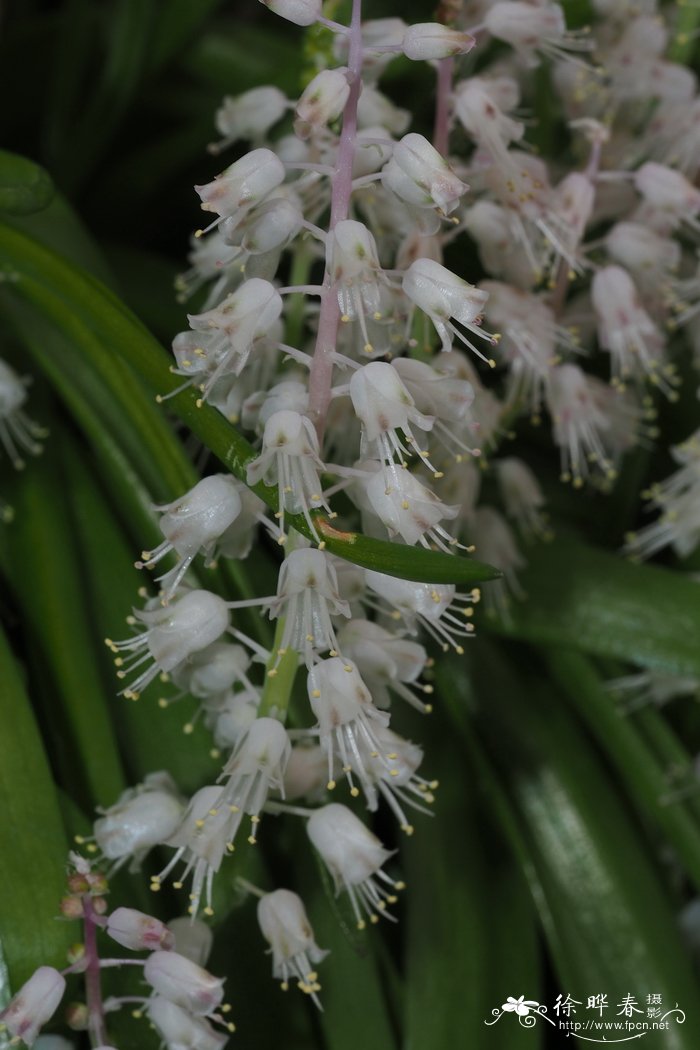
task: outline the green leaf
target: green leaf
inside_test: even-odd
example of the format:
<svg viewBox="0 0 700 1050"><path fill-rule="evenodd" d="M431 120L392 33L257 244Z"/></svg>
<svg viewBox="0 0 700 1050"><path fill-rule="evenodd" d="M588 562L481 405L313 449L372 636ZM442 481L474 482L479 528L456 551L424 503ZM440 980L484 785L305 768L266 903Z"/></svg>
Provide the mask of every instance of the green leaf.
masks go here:
<svg viewBox="0 0 700 1050"><path fill-rule="evenodd" d="M12 228L0 226L0 258L13 277L11 294L20 294L76 344L88 365L96 371L136 424L146 409L139 385L130 378L129 365L153 391L163 394L174 391L178 383L169 370L168 357L149 333L113 294L86 274ZM362 566L420 582L465 584L469 585L498 577L500 573L491 567L466 558L375 540L350 532L339 532L321 514L313 516L328 551ZM245 482L247 466L256 455L254 448L215 410L198 402L197 394L189 389L172 397L169 403L179 416L232 473ZM273 509L278 509L277 489L261 483L251 488ZM287 524L309 538L315 538L303 515L287 515ZM145 442L144 453L158 449L160 428L149 418L152 433ZM173 454L173 482L180 468L181 460Z"/></svg>
<svg viewBox="0 0 700 1050"><path fill-rule="evenodd" d="M564 645L593 654L616 657L642 666L674 673L700 676L700 607L697 584L687 576L654 566L633 564L622 556L596 549L574 539L561 537L551 543L538 545L528 550L529 564L519 578L527 596L523 602L513 602L508 622L484 618L481 627L501 634L533 642Z"/></svg>
<svg viewBox="0 0 700 1050"><path fill-rule="evenodd" d="M561 984L558 990L584 1003L588 994L606 993L612 1005L629 993L641 1004L648 993L661 993L666 1010L676 1002L688 1015L685 1025L672 1024L663 1044L669 1050L694 1047L700 1018L697 982L681 943L672 908L644 839L593 745L578 721L573 719L555 688L527 671L526 654L520 652L517 669L500 652L482 643L477 656L477 694L483 698L476 716L478 729L499 772L526 842L541 890L540 906Z"/></svg>
<svg viewBox="0 0 700 1050"><path fill-rule="evenodd" d="M65 888L65 870L68 848L57 797L39 732L24 686L4 633L0 631L0 824L3 847L0 851L0 926L3 950L10 973L12 987L16 990L40 964L64 967L66 953L76 934L73 925L55 920Z"/></svg>
<svg viewBox="0 0 700 1050"><path fill-rule="evenodd" d="M0 212L6 212L16 215L26 215L41 211L49 205L54 195L54 188L51 178L45 170L31 160L0 149Z"/></svg>
<svg viewBox="0 0 700 1050"><path fill-rule="evenodd" d="M665 800L670 790L665 769L660 766L653 752L637 731L633 718L624 714L602 685L590 662L580 654L560 649L550 649L547 654L547 661L552 678L605 750L623 779L626 791L647 818L651 818L664 833L700 893L700 824L683 803L669 805ZM686 755L685 765L689 776L691 772Z"/></svg>
<svg viewBox="0 0 700 1050"><path fill-rule="evenodd" d="M12 587L23 614L29 638L42 654L35 671L43 676L47 694L47 718L60 745L67 787L88 810L96 804L111 804L126 786L121 764L114 742L114 730L109 714L107 700L95 654L88 613L80 583L79 561L64 495L72 480L64 474L55 435L42 456L14 483L8 494L17 516L7 535L10 558ZM48 681L53 684L48 694Z"/></svg>

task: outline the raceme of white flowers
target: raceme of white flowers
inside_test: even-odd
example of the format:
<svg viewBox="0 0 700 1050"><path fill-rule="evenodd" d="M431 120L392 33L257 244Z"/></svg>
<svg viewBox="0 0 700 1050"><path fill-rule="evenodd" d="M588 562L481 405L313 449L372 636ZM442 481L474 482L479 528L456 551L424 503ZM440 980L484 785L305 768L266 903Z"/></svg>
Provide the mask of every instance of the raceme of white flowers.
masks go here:
<svg viewBox="0 0 700 1050"><path fill-rule="evenodd" d="M305 821L308 838L361 927L393 916L402 884L391 852L360 816L384 805L407 835L430 809L437 783L421 774L423 750L398 732L402 703L430 712L430 643L462 653L479 593L399 579L344 563L327 552L317 525L321 518L397 543L464 555L474 550L504 576L485 590L486 606L506 617L510 600L524 598L517 575L526 562L525 543L550 534L542 489L530 465L498 447L520 415L550 427L565 482L610 489L626 452L652 438L655 399L678 399L677 329L685 329L700 368L700 279L688 237L700 231L698 99L693 73L663 57L671 34L651 0L641 11L622 0L597 1L591 32L569 30L559 4L477 0L448 24L406 25L399 17L362 22L358 0L348 27L324 19L321 0L262 0L271 12L302 28L321 23L333 37L332 58L293 100L274 87L259 87L224 101L214 120L220 138L209 150L217 157L244 142L251 147L196 190L208 221L193 237L189 269L177 283L182 301L198 294L199 310L173 341L174 374L249 436L257 450L245 480L278 487L274 515L244 483L215 471L157 511L163 541L135 564L153 573L158 589L129 619L132 635L109 643L127 699L160 682L175 688L160 703L194 697L201 716L225 758L219 778L185 799L166 772L156 772L100 814L90 848L112 867L137 869L155 845L171 850L151 889L169 878L188 895L189 939L202 942L200 915L212 915L214 879L231 854L269 833L265 813ZM107 920L106 933L130 950L150 950L143 973L153 992L143 1010L168 1047L221 1047L221 983L200 967L206 952L179 955L157 921L120 908ZM659 517L625 540L629 554L645 558L668 546L683 557L700 541L700 430L672 450L679 470L646 494ZM272 955L272 975L320 1002L317 967L323 960L300 897L290 889L246 886L258 899L259 926ZM526 150L524 113L533 71L546 58L578 159L572 171ZM232 602L203 588L192 566L248 557L261 524L282 558L275 592ZM382 92L382 74L396 56L430 63L437 72L437 106L433 138L411 129L411 115ZM0 442L15 465L37 449L38 429L24 414L25 384L4 364L0 368ZM64 978L42 967L6 1010L5 1026L29 1045L58 1002ZM472 241L487 277L475 287L447 263ZM638 688L655 703L684 690L683 684L632 683L633 676L618 689ZM242 629L252 609L270 620L274 641L266 646ZM295 672L305 679L308 704L286 724ZM313 544L290 526L293 515L303 517ZM482 478L491 467L490 502L480 502ZM482 59L490 39L505 45L491 62ZM603 354L589 366L595 343Z"/></svg>

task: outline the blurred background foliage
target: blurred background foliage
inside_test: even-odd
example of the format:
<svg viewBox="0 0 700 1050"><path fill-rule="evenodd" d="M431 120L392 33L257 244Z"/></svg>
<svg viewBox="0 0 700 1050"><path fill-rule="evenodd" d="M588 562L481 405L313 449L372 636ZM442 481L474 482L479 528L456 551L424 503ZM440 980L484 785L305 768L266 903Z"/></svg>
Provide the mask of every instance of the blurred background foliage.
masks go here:
<svg viewBox="0 0 700 1050"><path fill-rule="evenodd" d="M516 438L544 481L558 538L533 550L523 583L529 597L506 622L480 620L479 637L462 660L437 660L435 713L429 722L405 719L403 733L426 742L426 768L442 781L436 815L399 847L408 886L399 927L354 937L296 830L276 825L258 849L220 875L214 972L226 974L239 1032L230 1045L291 1050L451 1050L455 1045L504 1050L561 1045L545 1024L528 1031L509 1016L490 1029L483 1022L510 994L552 1004L557 994L622 996L658 993L687 1012L687 1022L648 1040L665 1050L697 1047L700 1034L697 956L678 931L678 914L700 891L700 802L692 758L700 749L700 723L696 698L622 716L603 683L633 665L700 679L700 612L693 560L660 568L632 566L617 554L622 535L640 515L640 490L668 466L666 452L643 449L629 458L613 494L574 493L558 484L556 462L540 431L523 424ZM125 633L123 623L141 582L132 559L154 536L149 503L177 497L195 476L184 444L152 397L157 391L123 356L127 342L147 358L183 327L184 310L172 288L200 214L192 185L208 181L223 165L206 151L221 98L267 82L296 94L323 38L309 38L268 15L255 0L8 1L0 25L1 147L41 164L56 190L33 168L20 177L5 155L0 185L20 185L28 203L1 215L0 260L5 275L20 271L32 277L33 299L0 284L1 354L35 376L31 412L52 431L45 455L16 477L1 463L2 493L15 509L15 523L0 527L0 719L0 820L6 845L0 854L0 932L6 962L5 997L42 961L57 964L78 931L55 920L70 837L88 829L95 810L152 770L167 768L186 792L209 780L216 767L205 731L182 735L183 710L120 700L102 638ZM293 884L306 897L320 944L334 950L323 973L323 1014L273 986L250 908L241 908L233 877L242 871L266 885ZM387 93L416 110L418 127L427 126L432 108L430 74L398 61L385 83ZM684 437L698 422L693 380L662 417L660 450ZM370 14L425 21L434 13L425 0L373 0ZM157 1046L148 1028L127 1018L115 1021L115 1041L124 1050ZM114 901L153 910L142 879L120 874L113 883ZM557 115L548 112L546 69L536 90L542 144L557 140ZM250 564L236 574L208 574L207 585L231 595L249 588ZM275 556L263 550L253 568L257 583L274 579ZM470 277L475 263L466 237L455 248L457 270ZM163 890L156 909L167 919L181 907L172 890Z"/></svg>

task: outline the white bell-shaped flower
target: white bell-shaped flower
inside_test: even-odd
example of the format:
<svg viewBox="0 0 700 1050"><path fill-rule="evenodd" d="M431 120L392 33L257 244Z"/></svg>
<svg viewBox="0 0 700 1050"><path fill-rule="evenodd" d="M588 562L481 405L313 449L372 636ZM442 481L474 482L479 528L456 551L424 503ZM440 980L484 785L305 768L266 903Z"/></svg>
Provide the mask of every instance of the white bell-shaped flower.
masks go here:
<svg viewBox="0 0 700 1050"><path fill-rule="evenodd" d="M7 1006L0 1014L0 1026L11 1035L13 1044L22 1041L30 1048L35 1042L41 1028L49 1021L59 1006L66 987L66 981L59 971L49 966L40 966L12 998Z"/></svg>
<svg viewBox="0 0 700 1050"><path fill-rule="evenodd" d="M260 704L260 694L257 689L249 688L239 691L226 693L224 697L218 700L215 706L208 706L205 722L213 733L215 745L219 748L233 748L240 742L257 718Z"/></svg>
<svg viewBox="0 0 700 1050"><path fill-rule="evenodd" d="M606 449L607 432L610 428L610 421L598 401L591 381L577 365L563 364L552 369L547 394L548 407L553 420L553 435L555 443L560 449L562 481L572 481L575 487L581 487L593 467L609 479L614 478L615 472Z"/></svg>
<svg viewBox="0 0 700 1050"><path fill-rule="evenodd" d="M459 513L459 506L447 506L426 486L407 470L393 467L373 474L366 483L365 492L373 511L389 531L390 536L398 534L409 546L419 542L428 549L432 544L449 553L449 548L457 543L439 523L443 520L453 520Z"/></svg>
<svg viewBox="0 0 700 1050"><path fill-rule="evenodd" d="M531 67L538 64L536 55L538 51L554 59L570 59L569 51L591 51L593 44L585 33L567 32L564 11L558 3L529 4L524 0L499 0L485 12L484 26L493 37L511 45Z"/></svg>
<svg viewBox="0 0 700 1050"><path fill-rule="evenodd" d="M416 23L409 26L405 32L401 46L404 56L415 61L433 61L468 53L476 44L475 38L468 33L448 27L440 23Z"/></svg>
<svg viewBox="0 0 700 1050"><path fill-rule="evenodd" d="M658 293L660 287L668 284L669 276L678 268L681 258L681 248L676 240L658 233L644 224L626 221L616 223L605 236L605 247L612 261L630 272L646 296Z"/></svg>
<svg viewBox="0 0 700 1050"><path fill-rule="evenodd" d="M224 767L220 779L228 779L222 791L220 804L229 809L233 815L250 815L252 828L248 840L251 845L256 842L260 814L271 790L282 792L284 773L291 750L291 746L287 732L281 722L277 718L261 717L255 720L239 743Z"/></svg>
<svg viewBox="0 0 700 1050"><path fill-rule="evenodd" d="M371 84L365 84L359 99L357 117L360 130L371 128L382 128L390 135L401 135L406 131L411 119L411 115L409 111L398 107L386 96Z"/></svg>
<svg viewBox="0 0 700 1050"><path fill-rule="evenodd" d="M350 91L350 86L346 69L342 68L321 70L311 81L304 90L295 108L296 118L294 125L295 132L300 139L309 138L341 115L345 107Z"/></svg>
<svg viewBox="0 0 700 1050"><path fill-rule="evenodd" d="M450 351L455 337L491 366L495 365L492 359L488 359L455 324L456 321L470 333L494 345L498 342L498 337L480 329L481 317L489 295L458 277L445 267L431 259L416 259L403 276L402 288L410 300L430 318L441 340L443 351Z"/></svg>
<svg viewBox="0 0 700 1050"><path fill-rule="evenodd" d="M517 217L512 210L490 200L482 199L467 209L464 216L465 228L477 244L480 260L484 268L495 277L501 278L520 288L532 288L542 275L539 261L531 251L523 249L524 244L518 228Z"/></svg>
<svg viewBox="0 0 700 1050"><path fill-rule="evenodd" d="M196 916L204 892L206 899L205 914L212 914L211 901L213 878L220 868L224 855L233 852L235 835L242 819L241 811L231 812L228 807L219 805L223 793L220 785L211 785L198 790L191 800L179 824L167 841L167 845L174 847L176 851L167 866L156 876L152 878L151 889L158 892L163 880L180 861L184 861L185 867L178 881L173 884L180 889L185 881L192 874L191 904L188 909L189 915Z"/></svg>
<svg viewBox="0 0 700 1050"><path fill-rule="evenodd" d="M364 224L354 220L344 220L336 224L328 236L327 247L328 271L338 298L342 322L358 321L363 335L365 352L370 353L374 350L367 329L366 318L370 317L377 321L382 319L380 284L387 282L379 261L377 246L374 237Z"/></svg>
<svg viewBox="0 0 700 1050"><path fill-rule="evenodd" d="M524 125L508 116L502 111L497 100L498 83L495 79L475 76L463 81L457 85L454 104L455 114L461 124L482 150L486 151L492 162L503 165L510 163L507 147L513 142L521 141L524 131Z"/></svg>
<svg viewBox="0 0 700 1050"><path fill-rule="evenodd" d="M174 951L157 951L149 955L144 964L144 978L157 994L167 999L196 1016L207 1016L219 1007L223 998L223 979L214 976L194 962Z"/></svg>
<svg viewBox="0 0 700 1050"><path fill-rule="evenodd" d="M434 792L438 786L437 781L428 781L416 772L423 759L423 752L420 747L394 733L391 729L385 727L378 730L377 737L380 748L371 752L365 751L363 758L364 773L363 788L369 811L377 811L380 797L386 801L399 823L400 829L409 835L415 830L406 815L406 808L410 807L422 813L430 815L428 807L434 800Z"/></svg>
<svg viewBox="0 0 700 1050"><path fill-rule="evenodd" d="M132 871L137 868L148 851L156 845L165 842L179 825L183 815L184 805L170 776L165 772L150 774L141 785L124 792L115 804L108 808L100 811L102 815L95 821L94 828L95 841L102 855L119 867L128 860L132 860Z"/></svg>
<svg viewBox="0 0 700 1050"><path fill-rule="evenodd" d="M222 1050L228 1039L228 1035L217 1031L202 1017L194 1015L163 996L155 995L150 998L145 1006L148 1018L164 1042L166 1050L182 1050L195 1047L199 1050Z"/></svg>
<svg viewBox="0 0 700 1050"><path fill-rule="evenodd" d="M337 892L347 891L359 930L366 927L365 915L375 924L381 916L390 917L385 909L396 902L396 891L404 888L404 883L394 881L381 868L393 853L384 848L381 843L347 807L339 804L330 804L314 811L307 824L307 834L334 879Z"/></svg>
<svg viewBox="0 0 700 1050"><path fill-rule="evenodd" d="M33 422L26 414L23 409L27 396L26 388L28 381L19 377L7 363L0 359L0 444L16 469L22 469L25 465L22 456L23 451L35 456L43 450L39 439L46 437L46 431Z"/></svg>
<svg viewBox="0 0 700 1050"><path fill-rule="evenodd" d="M284 182L286 171L283 163L271 149L261 148L247 153L209 183L194 187L202 202L202 210L215 213L219 217L210 228L219 224L222 219L241 216L254 205L258 204L275 189Z"/></svg>
<svg viewBox="0 0 700 1050"><path fill-rule="evenodd" d="M480 451L469 444L469 433L476 429L471 410L475 397L474 385L467 380L442 369L443 359L439 358L428 364L409 357L401 357L394 360L393 365L415 402L418 409L434 418L433 432L445 448L460 461L464 454L474 455Z"/></svg>
<svg viewBox="0 0 700 1050"><path fill-rule="evenodd" d="M288 107L287 98L279 88L266 85L254 88L234 97L227 96L215 116L215 127L224 138L209 149L216 153L242 139L254 142L262 141L273 125L283 117Z"/></svg>
<svg viewBox="0 0 700 1050"><path fill-rule="evenodd" d="M414 690L430 695L433 691L432 686L421 684L418 679L430 661L424 647L418 643L405 638L399 633L393 633L379 624L360 618L354 618L339 630L338 639L345 656L355 663L372 696L377 707L385 709L391 705L391 692L399 696L425 714L433 708L419 699Z"/></svg>
<svg viewBox="0 0 700 1050"><path fill-rule="evenodd" d="M526 566L526 561L519 550L515 535L503 516L493 507L482 505L477 508L470 522L470 533L480 557L501 571L502 578L489 582L485 587L484 599L487 613L500 615L506 622L509 618L510 596L522 599L526 596L518 583L517 572Z"/></svg>
<svg viewBox="0 0 700 1050"><path fill-rule="evenodd" d="M282 982L282 988L287 991L290 979L295 979L300 990L311 997L316 1005L320 1006L317 996L320 987L314 967L324 959L329 952L318 948L302 899L295 893L286 889L278 889L262 896L257 905L257 918L262 934L270 946L273 966L273 976Z"/></svg>
<svg viewBox="0 0 700 1050"><path fill-rule="evenodd" d="M229 626L228 604L215 594L202 590L193 590L184 594L173 604L148 610L134 610L133 623L146 626L144 630L132 638L117 642L107 639L106 644L116 655L117 677L124 678L145 663L151 663L122 692L128 699L137 699L141 692L159 675L173 672L191 656L219 639ZM131 654L125 659L123 653Z"/></svg>
<svg viewBox="0 0 700 1050"><path fill-rule="evenodd" d="M322 0L260 0L264 5L277 15L300 26L308 26L313 24L321 18L322 12Z"/></svg>
<svg viewBox="0 0 700 1050"><path fill-rule="evenodd" d="M426 432L432 428L433 418L418 411L412 398L396 370L391 364L383 362L372 362L353 372L349 386L350 397L356 414L362 425L362 452L364 456L376 453L377 457L387 464L393 464L396 456L402 465L409 452L396 432L401 431L406 442L429 468L433 469L425 452L421 450L411 428L411 423Z"/></svg>
<svg viewBox="0 0 700 1050"><path fill-rule="evenodd" d="M501 494L507 516L514 522L525 536L537 536L541 538L548 538L549 534L543 509L546 501L540 485L534 473L524 461L516 457L507 457L496 461L495 468Z"/></svg>
<svg viewBox="0 0 700 1050"><path fill-rule="evenodd" d="M314 537L319 539L310 513L312 509L323 507L328 514L332 513L323 496L320 474L325 467L320 457L318 439L312 423L305 415L289 410L282 410L272 414L265 424L260 455L247 466L247 480L249 485L254 485L261 481L268 485L277 485L279 502L276 516L280 521L284 537L284 512L303 515Z"/></svg>
<svg viewBox="0 0 700 1050"><path fill-rule="evenodd" d="M282 313L283 304L281 296L270 282L261 278L253 277L246 281L234 292L229 295L217 306L199 315L187 315L191 328L205 337L201 355L206 373L206 382L201 385L202 400L208 399L217 381L228 375L238 376L247 363L254 345L268 334Z"/></svg>
<svg viewBox="0 0 700 1050"><path fill-rule="evenodd" d="M252 690L253 686L247 676L251 658L242 646L226 642L216 642L194 655L173 674L173 679L178 686L194 697L205 701L215 699L226 693L237 684Z"/></svg>
<svg viewBox="0 0 700 1050"><path fill-rule="evenodd" d="M602 348L611 354L613 384L623 390L627 382L642 382L646 379L672 400L676 399L673 368L665 362L665 339L642 305L634 283L626 270L618 266L608 266L595 271L591 287L591 298L598 324L598 339Z"/></svg>
<svg viewBox="0 0 700 1050"><path fill-rule="evenodd" d="M700 210L700 191L680 172L668 166L649 161L641 166L634 174L634 186L644 199L647 208L646 212L642 211L640 218L646 218L657 232L670 232L676 230L684 221L696 233L700 228L698 217Z"/></svg>
<svg viewBox="0 0 700 1050"><path fill-rule="evenodd" d="M459 594L453 585L423 583L401 579L371 570L364 570L369 589L392 609L394 618L403 620L409 632L415 634L420 623L439 644L445 652L451 647L461 654L463 649L458 639L467 637L473 633L473 626L470 621L473 611L472 604L479 600L480 593L477 589L467 594ZM460 607L457 602L465 603Z"/></svg>
<svg viewBox="0 0 700 1050"><path fill-rule="evenodd" d="M152 568L173 550L179 557L177 565L158 580L163 584L163 597L165 601L171 597L197 554L210 555L217 540L236 519L242 508L238 485L229 475L212 475L199 482L186 494L173 502L155 508L160 514L159 527L165 539L155 550L142 552L143 561L136 562L136 568Z"/></svg>
<svg viewBox="0 0 700 1050"><path fill-rule="evenodd" d="M293 550L282 564L278 581L277 595L271 607L271 618L284 617L285 622L281 647L282 652L291 649L303 655L309 667L318 653L330 652L335 655L338 647L332 620L334 616L350 617L349 605L340 596L335 568L329 555L319 549L309 548Z"/></svg>
<svg viewBox="0 0 700 1050"><path fill-rule="evenodd" d="M669 545L680 558L688 557L695 549L700 541L700 429L680 445L672 447L671 452L680 468L663 481L652 486L649 493L650 505L661 512L657 520L636 532L626 535L626 551L637 558L648 558Z"/></svg>
<svg viewBox="0 0 700 1050"><path fill-rule="evenodd" d="M388 725L389 716L375 707L371 697L354 664L340 657L334 657L316 664L308 673L307 684L310 705L316 717L320 743L326 754L328 771L328 789L335 788L334 769L335 756L339 758L353 795L359 795L359 789L354 785L353 772L363 783L366 779L362 754L378 751L377 728Z"/></svg>
<svg viewBox="0 0 700 1050"><path fill-rule="evenodd" d="M434 233L439 227L439 217L449 216L457 207L468 186L462 182L439 152L421 135L409 132L396 145L391 159L382 170L382 182L385 188L417 212L435 212L435 223L428 222L425 233Z"/></svg>
<svg viewBox="0 0 700 1050"><path fill-rule="evenodd" d="M161 950L168 951L174 947L175 939L171 931L160 920L134 909L121 907L116 909L107 918L106 933L115 941L124 947L134 951L148 950L153 951Z"/></svg>

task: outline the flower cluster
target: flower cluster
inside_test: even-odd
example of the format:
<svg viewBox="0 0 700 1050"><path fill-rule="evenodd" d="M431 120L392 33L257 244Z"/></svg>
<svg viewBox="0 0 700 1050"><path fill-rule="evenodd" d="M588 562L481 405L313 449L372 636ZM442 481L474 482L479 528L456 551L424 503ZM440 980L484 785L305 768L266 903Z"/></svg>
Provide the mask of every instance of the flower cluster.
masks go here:
<svg viewBox="0 0 700 1050"><path fill-rule="evenodd" d="M407 25L399 18L362 21L362 0L353 0L349 26L325 19L320 0L262 0L271 12L302 28L320 23L332 34L333 65L319 69L296 100L269 86L225 99L214 120L221 139L210 148L216 158L243 141L251 147L195 190L210 223L193 236L189 269L177 283L182 302L196 297L188 328L173 339L173 372L207 404L244 431L255 449L238 479L212 470L190 490L156 509L162 541L135 564L158 573L154 591L129 619L131 636L109 641L125 697L135 700L156 681L167 685L161 704L197 702L185 731L201 716L224 758L219 777L184 799L166 772L155 773L99 816L93 846L112 865L138 867L155 845L172 851L150 885L157 892L169 876L189 894L190 935L214 909L216 875L236 849L257 844L266 812L304 819L308 838L362 928L392 915L403 882L392 872L392 852L357 815L385 805L405 834L413 834L413 813L429 814L437 783L421 774L422 748L400 734L402 700L424 715L431 710L429 645L463 654L481 593L349 565L326 549L327 530L349 529L405 547L462 558L473 551L503 574L485 593L487 612L507 619L511 600L525 598L518 577L530 542L550 537L543 484L531 465L499 448L515 425L549 423L562 481L611 489L627 452L653 437L654 403L678 398L677 328L688 331L700 365L700 283L685 235L700 228L700 143L695 79L664 56L668 33L661 17L618 0L599 0L590 33L568 28L560 4L499 0L456 5L452 21ZM221 1046L221 985L154 921L119 908L106 922L107 933L132 950L150 949L143 974L153 993L142 1007L168 1048ZM648 493L661 518L627 539L628 552L644 558L668 546L684 557L700 540L700 431L672 451L679 471ZM318 964L322 961L301 897L287 887L266 891L244 884L258 899L258 922L272 954L273 975L319 1002ZM528 131L520 110L532 72L546 57L567 128L568 171L525 148ZM271 593L230 599L203 587L206 567L219 559L247 559L262 526L282 558ZM382 90L382 75L395 56L431 63L437 74L437 119L429 139ZM22 383L0 371L0 439L14 460L19 446L34 452L35 429L21 413ZM5 1024L23 1039L46 1017L21 1006L31 988L6 1013ZM483 275L475 285L451 268L471 241ZM286 725L296 678L306 699ZM250 631L250 609L273 622Z"/></svg>

